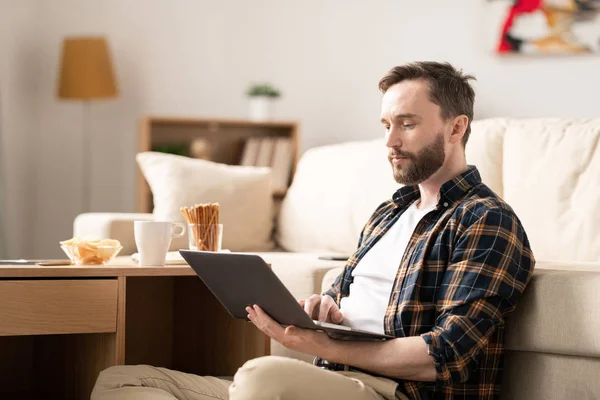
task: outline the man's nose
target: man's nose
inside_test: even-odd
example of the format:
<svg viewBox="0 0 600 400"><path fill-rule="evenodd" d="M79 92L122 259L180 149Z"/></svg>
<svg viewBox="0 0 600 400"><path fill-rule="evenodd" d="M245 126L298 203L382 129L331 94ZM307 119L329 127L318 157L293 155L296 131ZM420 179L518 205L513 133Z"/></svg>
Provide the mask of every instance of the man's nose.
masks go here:
<svg viewBox="0 0 600 400"><path fill-rule="evenodd" d="M389 148L397 147L401 147L402 143L400 137L397 133L395 133L393 129L390 129L386 134L386 146Z"/></svg>

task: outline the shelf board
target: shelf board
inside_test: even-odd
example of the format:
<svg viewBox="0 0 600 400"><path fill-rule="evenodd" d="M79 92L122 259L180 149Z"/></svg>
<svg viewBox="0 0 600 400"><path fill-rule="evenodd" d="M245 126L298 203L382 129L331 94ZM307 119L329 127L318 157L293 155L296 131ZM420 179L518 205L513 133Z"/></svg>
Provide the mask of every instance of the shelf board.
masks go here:
<svg viewBox="0 0 600 400"><path fill-rule="evenodd" d="M201 123L231 126L250 127L288 128L297 125L297 122L293 121L251 121L240 119L214 118L199 118L150 116L144 118L149 122L153 124L170 124L191 125L195 125Z"/></svg>

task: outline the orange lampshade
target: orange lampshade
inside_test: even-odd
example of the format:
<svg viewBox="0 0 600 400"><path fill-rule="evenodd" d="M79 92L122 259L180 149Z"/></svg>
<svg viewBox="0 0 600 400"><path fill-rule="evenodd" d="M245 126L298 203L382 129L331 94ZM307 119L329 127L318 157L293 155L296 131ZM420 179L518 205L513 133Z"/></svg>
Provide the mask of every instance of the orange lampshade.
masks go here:
<svg viewBox="0 0 600 400"><path fill-rule="evenodd" d="M118 94L109 52L106 40L101 37L74 37L66 38L63 43L58 89L58 97L65 99L94 99L114 97Z"/></svg>

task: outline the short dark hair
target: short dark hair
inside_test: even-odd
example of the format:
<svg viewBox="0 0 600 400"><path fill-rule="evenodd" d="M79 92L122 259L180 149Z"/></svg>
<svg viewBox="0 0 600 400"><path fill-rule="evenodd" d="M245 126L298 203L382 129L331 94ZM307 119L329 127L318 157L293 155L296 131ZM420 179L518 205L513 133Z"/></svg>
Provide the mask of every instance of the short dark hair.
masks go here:
<svg viewBox="0 0 600 400"><path fill-rule="evenodd" d="M466 115L469 121L462 142L464 147L467 143L471 130L471 122L473 119L475 93L468 80L476 80L474 76L464 74L449 63L444 63L425 61L421 61L394 67L379 81L379 89L384 93L393 85L406 80L426 80L429 84L429 99L441 108L441 117L446 120L461 115Z"/></svg>

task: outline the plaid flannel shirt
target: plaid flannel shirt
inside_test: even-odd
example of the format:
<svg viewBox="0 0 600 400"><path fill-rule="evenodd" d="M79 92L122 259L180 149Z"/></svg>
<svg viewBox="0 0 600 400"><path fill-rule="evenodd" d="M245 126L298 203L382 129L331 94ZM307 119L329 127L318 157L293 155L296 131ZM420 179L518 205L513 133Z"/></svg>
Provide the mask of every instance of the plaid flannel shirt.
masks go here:
<svg viewBox="0 0 600 400"><path fill-rule="evenodd" d="M442 185L438 205L419 222L410 240L398 269L384 320L385 333L399 338L420 335L426 342L429 354L435 359L436 382L422 382L398 380L400 390L411 399L462 399L469 400L498 399L500 392L503 363L503 338L505 318L515 307L533 272L535 261L525 232L519 220L511 208L482 182L478 170L470 165L467 171ZM353 278L352 273L360 260L386 232L400 216L419 196L418 187L405 186L399 189L390 200L380 205L369 220L361 233L358 248L330 289L324 293L334 298L339 306L341 298L349 295Z"/></svg>

